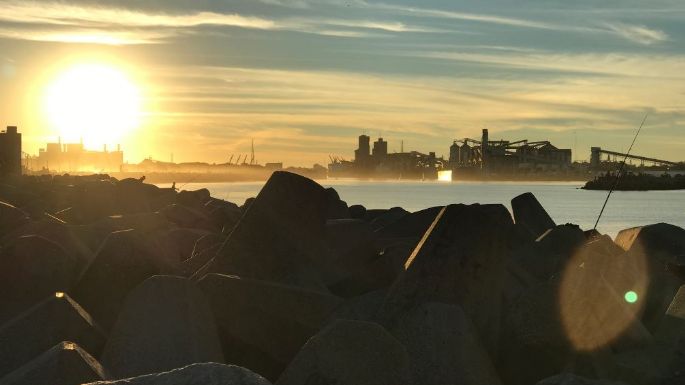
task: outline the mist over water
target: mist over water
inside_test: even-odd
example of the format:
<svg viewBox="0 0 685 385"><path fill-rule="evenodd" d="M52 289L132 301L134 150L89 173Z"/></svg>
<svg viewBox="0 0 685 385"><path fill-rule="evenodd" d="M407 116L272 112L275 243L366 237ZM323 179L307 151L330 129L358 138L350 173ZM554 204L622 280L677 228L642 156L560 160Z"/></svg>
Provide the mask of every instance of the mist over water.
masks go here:
<svg viewBox="0 0 685 385"><path fill-rule="evenodd" d="M502 203L511 210L510 202L513 197L525 192L533 192L557 224L574 223L585 229L592 228L608 192L579 190L583 182L457 182L449 183L433 181L374 181L352 180L325 180L318 182L324 186L335 188L348 205L361 204L368 208L387 208L398 206L410 211L415 211L434 206L456 203ZM685 191L663 191L629 192L618 191L613 193L598 228L600 232L615 236L620 230L631 227L661 222L673 224L685 228ZM242 205L245 199L256 196L264 183L260 182L248 182L244 183L190 183L181 187L187 190L207 188L214 197L227 200Z"/></svg>

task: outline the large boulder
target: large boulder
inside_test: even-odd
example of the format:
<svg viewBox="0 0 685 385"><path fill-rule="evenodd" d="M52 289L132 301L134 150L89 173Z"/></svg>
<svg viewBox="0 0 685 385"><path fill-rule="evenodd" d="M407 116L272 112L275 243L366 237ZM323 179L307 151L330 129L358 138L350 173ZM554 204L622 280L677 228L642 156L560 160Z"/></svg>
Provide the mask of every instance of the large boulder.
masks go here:
<svg viewBox="0 0 685 385"><path fill-rule="evenodd" d="M333 188L327 188L326 191L327 196L326 205L326 211L325 215L326 219L345 219L350 218L350 215L346 201L341 200L337 191Z"/></svg>
<svg viewBox="0 0 685 385"><path fill-rule="evenodd" d="M3 294L4 299L0 305L0 323L10 319L56 291L67 291L72 287L83 266L78 258L68 253L59 245L41 236L28 235L18 237L4 244L0 250L0 290Z"/></svg>
<svg viewBox="0 0 685 385"><path fill-rule="evenodd" d="M207 230L190 228L177 228L169 231L166 235L172 244L172 248L178 256L179 263L192 257L196 242L204 236L215 234Z"/></svg>
<svg viewBox="0 0 685 385"><path fill-rule="evenodd" d="M215 274L209 274L199 281L199 285L209 300L214 314L222 343L226 362L246 367L272 380L276 379L306 341L318 331L329 316L342 302L338 297L296 287L238 277Z"/></svg>
<svg viewBox="0 0 685 385"><path fill-rule="evenodd" d="M528 192L520 195L512 199L511 204L515 223L527 231L534 240L546 231L556 226L555 223L537 199L532 193Z"/></svg>
<svg viewBox="0 0 685 385"><path fill-rule="evenodd" d="M8 203L0 201L0 237L28 222L29 220L28 214L14 206Z"/></svg>
<svg viewBox="0 0 685 385"><path fill-rule="evenodd" d="M132 378L110 381L101 381L89 383L83 385L271 385L270 382L257 374L241 367L230 365L226 365L215 363L198 363L166 372L159 373L140 376Z"/></svg>
<svg viewBox="0 0 685 385"><path fill-rule="evenodd" d="M433 222L440 211L442 210L443 206L436 206L411 213L403 216L395 222L379 230L378 235L379 238L407 238L420 239L425 233Z"/></svg>
<svg viewBox="0 0 685 385"><path fill-rule="evenodd" d="M159 188L155 185L143 183L139 179L127 178L119 181L115 186L115 198L117 206L117 212L120 214L143 213L153 211L154 203L159 194Z"/></svg>
<svg viewBox="0 0 685 385"><path fill-rule="evenodd" d="M202 210L176 204L172 204L161 210L161 213L171 222L181 227L203 229L211 231L217 231L221 230L220 225L215 224L213 220L209 216L209 215Z"/></svg>
<svg viewBox="0 0 685 385"><path fill-rule="evenodd" d="M616 237L615 242L625 250L630 258L643 261L643 268L649 282L649 286L645 292L647 296L642 320L647 328L653 331L661 321L673 297L681 285L685 283L680 275L674 272L672 267L685 265L685 229L670 224L660 223L651 225L622 230Z"/></svg>
<svg viewBox="0 0 685 385"><path fill-rule="evenodd" d="M409 214L409 212L400 207L393 207L381 213L373 218L370 222L371 227L376 231L380 231L380 230L397 222Z"/></svg>
<svg viewBox="0 0 685 385"><path fill-rule="evenodd" d="M65 341L60 343L13 372L0 379L0 383L4 385L78 385L88 382L107 378L105 370L89 353L74 343Z"/></svg>
<svg viewBox="0 0 685 385"><path fill-rule="evenodd" d="M173 256L167 255L168 245L163 243L159 240L136 230L117 231L109 235L82 276L72 292L74 298L89 311L92 316L104 327L109 330L116 320L119 311L128 292L146 279L154 275L165 274L174 274L179 269L178 260L174 261Z"/></svg>
<svg viewBox="0 0 685 385"><path fill-rule="evenodd" d="M410 367L412 371L412 383L417 385L446 384L481 385L495 385L500 383L496 370L477 332L464 312L459 306L436 303L424 303L403 314L389 331L406 347L411 362Z"/></svg>
<svg viewBox="0 0 685 385"><path fill-rule="evenodd" d="M503 205L463 205L448 205L440 211L434 223L405 263L405 270L391 287L388 297L379 315L379 319L387 328L404 310L425 302L442 302L450 304L459 304L471 319L489 353L495 356L499 338L500 319L502 315L502 292L506 274L506 265L509 241L513 227L511 216Z"/></svg>
<svg viewBox="0 0 685 385"><path fill-rule="evenodd" d="M306 343L275 384L280 385L334 384L343 385L367 385L410 384L410 360L404 347L381 326L370 322L346 320L337 320L314 336Z"/></svg>
<svg viewBox="0 0 685 385"><path fill-rule="evenodd" d="M0 377L19 367L53 346L63 341L72 341L77 343L92 354L99 355L105 343L106 337L85 310L64 293L54 293L50 297L16 318L0 326Z"/></svg>
<svg viewBox="0 0 685 385"><path fill-rule="evenodd" d="M105 347L101 360L115 378L123 378L165 371L195 363L206 362L223 362L223 356L212 312L203 294L192 281L180 277L164 276L155 276L146 280L129 293Z"/></svg>
<svg viewBox="0 0 685 385"><path fill-rule="evenodd" d="M176 196L176 202L181 205L184 206L198 209L202 209L205 205L205 204L211 200L211 196L209 190L202 188L204 189L192 190L183 190L179 192Z"/></svg>
<svg viewBox="0 0 685 385"><path fill-rule="evenodd" d="M274 172L257 197L244 214L217 255L195 275L199 278L208 272L238 275L242 277L299 285L305 287L317 287L318 277L311 275L317 265L323 266L327 261L324 243L325 207L327 196L325 189L313 181L301 176L286 172Z"/></svg>
<svg viewBox="0 0 685 385"><path fill-rule="evenodd" d="M530 274L540 280L546 280L555 275L559 274L564 268L567 262L585 241L584 233L578 226L566 224L553 227L544 232L535 242L529 243L518 249L512 255L512 260L527 271Z"/></svg>

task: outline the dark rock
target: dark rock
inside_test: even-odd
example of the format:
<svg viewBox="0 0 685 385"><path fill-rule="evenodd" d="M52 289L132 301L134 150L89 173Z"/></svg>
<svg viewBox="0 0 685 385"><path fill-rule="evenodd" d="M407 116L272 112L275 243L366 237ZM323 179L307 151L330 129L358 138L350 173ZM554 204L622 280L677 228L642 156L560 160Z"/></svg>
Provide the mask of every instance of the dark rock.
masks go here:
<svg viewBox="0 0 685 385"><path fill-rule="evenodd" d="M626 251L638 250L649 254L656 258L667 260L674 260L679 256L685 256L685 230L677 226L664 223L660 223L651 225L621 230L614 241Z"/></svg>
<svg viewBox="0 0 685 385"><path fill-rule="evenodd" d="M326 205L326 209L325 219L345 219L350 218L350 214L348 208L347 203L341 200L336 190L332 188L327 188L326 191L327 196Z"/></svg>
<svg viewBox="0 0 685 385"><path fill-rule="evenodd" d="M542 234L535 242L529 243L515 251L511 257L517 264L523 268L530 274L540 280L546 280L562 271L568 260L585 241L584 233L578 226L572 225L560 225L549 229Z"/></svg>
<svg viewBox="0 0 685 385"><path fill-rule="evenodd" d="M155 185L143 183L139 179L127 178L119 181L115 186L115 194L118 214L126 214L152 212L153 203L159 194L159 188Z"/></svg>
<svg viewBox="0 0 685 385"><path fill-rule="evenodd" d="M355 219L364 219L366 216L366 209L364 206L360 205L351 205L353 206L349 206L348 211L350 215L350 218Z"/></svg>
<svg viewBox="0 0 685 385"><path fill-rule="evenodd" d="M647 297L642 321L648 329L653 331L661 321L673 297L684 282L678 274L674 274L669 270L669 266L685 264L685 230L679 227L663 223L623 230L617 236L615 242L625 250L629 258L642 262L643 273L649 284L644 293Z"/></svg>
<svg viewBox="0 0 685 385"><path fill-rule="evenodd" d="M331 315L327 324L333 322L337 319L342 319L364 321L372 321L376 316L387 296L387 289L379 289L354 297L348 299L338 307L335 310Z"/></svg>
<svg viewBox="0 0 685 385"><path fill-rule="evenodd" d="M87 242L91 240L82 239L82 233L78 231L79 226L69 226L61 222L49 217L27 223L19 227L0 240L0 244L6 244L21 236L30 235L36 235L47 239L59 245L70 255L78 258L83 268L87 265L93 257L93 250L96 250L101 244L97 242Z"/></svg>
<svg viewBox="0 0 685 385"><path fill-rule="evenodd" d="M190 208L201 209L211 198L209 190L205 189L201 189L197 190L184 190L179 192L176 196L176 202L180 205L185 206Z"/></svg>
<svg viewBox="0 0 685 385"><path fill-rule="evenodd" d="M29 220L28 214L21 210L8 203L0 201L0 236L3 236L9 232L12 231L28 222Z"/></svg>
<svg viewBox="0 0 685 385"><path fill-rule="evenodd" d="M425 233L433 222L440 211L442 210L443 206L438 206L429 208L405 215L397 221L389 225L378 231L379 238L413 238L420 239Z"/></svg>
<svg viewBox="0 0 685 385"><path fill-rule="evenodd" d="M524 385L531 384L560 372L571 359L573 348L567 338L563 322L559 314L558 280L542 283L525 290L523 294L507 306L503 324L502 339L497 365L498 371L507 384L516 385Z"/></svg>
<svg viewBox="0 0 685 385"><path fill-rule="evenodd" d="M300 288L273 283L216 274L209 274L199 281L199 285L209 300L213 310L223 347L226 362L246 367L272 380L276 378L297 353L302 345L317 332L334 310L342 301L336 297Z"/></svg>
<svg viewBox="0 0 685 385"><path fill-rule="evenodd" d="M72 209L68 218L63 217L68 223L75 224L88 224L102 217L118 214L121 214L117 205L117 197L115 184L108 180L100 180L96 181L88 181L77 187L72 195L69 203Z"/></svg>
<svg viewBox="0 0 685 385"><path fill-rule="evenodd" d="M394 207L377 216L369 222L374 231L378 231L385 227L389 226L397 222L404 217L409 214L409 212L400 207ZM369 212L367 209L367 214Z"/></svg>
<svg viewBox="0 0 685 385"><path fill-rule="evenodd" d="M410 384L410 360L403 346L378 324L360 321L338 320L333 323L311 338L300 351L277 381L277 385L301 385L314 384L362 385Z"/></svg>
<svg viewBox="0 0 685 385"><path fill-rule="evenodd" d="M502 313L502 297L509 238L514 227L507 209L500 205L448 205L438 215L434 224L405 264L405 270L391 288L386 302L378 316L390 331L393 320L398 318L404 310L425 302L441 302L460 305L471 319L490 354L496 355L499 336L499 326Z"/></svg>
<svg viewBox="0 0 685 385"><path fill-rule="evenodd" d="M121 306L128 292L146 279L154 275L175 273L179 270L178 262L166 252L168 244L160 244L160 240L135 230L128 230L115 232L109 235L73 290L73 297L88 310L91 315L104 327L109 330L115 321Z"/></svg>
<svg viewBox="0 0 685 385"><path fill-rule="evenodd" d="M322 278L328 287L334 294L345 297L353 296L379 288L387 286L391 283L394 276L386 274L379 268L376 262L379 256L374 247L375 235L368 223L360 220L351 219L327 220L326 231L326 242L331 252L332 261L320 268Z"/></svg>
<svg viewBox="0 0 685 385"><path fill-rule="evenodd" d="M53 346L63 341L74 341L92 353L98 355L101 351L104 345L106 337L99 327L95 325L88 313L64 293L53 293L50 297L0 327L0 377L19 367Z"/></svg>
<svg viewBox="0 0 685 385"><path fill-rule="evenodd" d="M102 362L115 378L121 378L165 371L195 363L208 362L223 363L223 356L212 313L202 292L190 281L183 278L167 276L156 276L148 279L130 292L111 332L102 356Z"/></svg>
<svg viewBox="0 0 685 385"><path fill-rule="evenodd" d="M199 363L166 372L146 375L133 378L111 381L105 381L93 382L85 385L271 385L270 382L257 374L243 368L237 366L214 363Z"/></svg>
<svg viewBox="0 0 685 385"><path fill-rule="evenodd" d="M73 342L62 342L11 373L0 379L0 383L4 385L79 385L91 381L105 379L106 375L105 371L99 363L87 352Z"/></svg>
<svg viewBox="0 0 685 385"><path fill-rule="evenodd" d="M581 377L571 373L566 373L550 377L545 379L538 382L536 385L626 385L621 382L617 382L606 380L597 380Z"/></svg>
<svg viewBox="0 0 685 385"><path fill-rule="evenodd" d="M215 234L211 232L203 229L183 228L177 228L169 231L167 234L168 239L173 243L173 248L179 256L179 261L184 261L192 257L196 242L205 236Z"/></svg>
<svg viewBox="0 0 685 385"><path fill-rule="evenodd" d="M216 254L226 240L226 236L219 233L211 233L198 239L195 244L190 258L182 262L182 268L184 275L190 277L199 269L210 261Z"/></svg>
<svg viewBox="0 0 685 385"><path fill-rule="evenodd" d="M287 172L274 172L215 257L195 275L201 277L208 272L231 274L249 278L299 285L305 287L323 287L315 273L316 266L325 266L328 261L327 252L323 243L324 236L326 192L324 188L307 178Z"/></svg>
<svg viewBox="0 0 685 385"><path fill-rule="evenodd" d="M218 231L222 228L214 222L206 213L201 210L177 204L173 204L161 210L161 213L172 223L185 228L197 228L212 231Z"/></svg>
<svg viewBox="0 0 685 385"><path fill-rule="evenodd" d="M556 226L555 222L551 218L533 194L529 192L515 197L511 202L515 223L525 228L534 240L540 236L546 231Z"/></svg>
<svg viewBox="0 0 685 385"><path fill-rule="evenodd" d="M210 201L205 204L206 209L209 210L209 217L216 227L221 228L223 232L232 230L239 220L242 215L242 212L238 206L233 203L212 198Z"/></svg>
<svg viewBox="0 0 685 385"><path fill-rule="evenodd" d="M390 331L406 348L411 362L410 367L413 373L413 384L440 384L493 385L500 383L494 367L475 329L468 318L459 306L436 303L423 303L403 315Z"/></svg>
<svg viewBox="0 0 685 385"><path fill-rule="evenodd" d="M4 299L0 306L0 322L6 321L57 291L66 291L71 288L78 276L83 266L77 258L69 254L59 245L43 237L32 235L19 237L5 244L0 250L0 290L3 294Z"/></svg>

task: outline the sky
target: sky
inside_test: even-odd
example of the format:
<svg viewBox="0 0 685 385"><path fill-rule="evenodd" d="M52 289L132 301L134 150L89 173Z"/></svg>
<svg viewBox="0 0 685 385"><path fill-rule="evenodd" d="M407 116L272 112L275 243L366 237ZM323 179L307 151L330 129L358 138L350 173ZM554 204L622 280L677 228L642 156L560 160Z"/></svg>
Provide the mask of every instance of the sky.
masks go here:
<svg viewBox="0 0 685 385"><path fill-rule="evenodd" d="M226 162L231 155L248 154L254 140L257 161L302 166L327 163L330 155L352 159L358 135L383 136L389 143L389 151L414 150L447 156L453 139L478 138L482 128L489 128L491 139L549 140L558 147L574 149L574 160L588 160L591 145L617 151L627 150L644 115L649 114L633 153L675 161L685 159L685 0L608 0L604 1L506 0L489 1L407 0L121 0L60 2L0 0L0 125L17 125L24 136L24 150L32 154L61 135L40 107L47 88L63 70L80 62L98 61L122 70L141 91L141 118L137 127L118 138L128 162L138 162L147 157L164 160Z"/></svg>

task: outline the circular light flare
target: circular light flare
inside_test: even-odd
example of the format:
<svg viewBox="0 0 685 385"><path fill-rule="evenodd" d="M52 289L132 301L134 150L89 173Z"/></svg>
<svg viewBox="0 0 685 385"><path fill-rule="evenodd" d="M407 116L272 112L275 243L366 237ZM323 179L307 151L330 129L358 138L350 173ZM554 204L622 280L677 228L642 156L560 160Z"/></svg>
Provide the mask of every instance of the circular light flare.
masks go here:
<svg viewBox="0 0 685 385"><path fill-rule="evenodd" d="M87 144L94 145L119 143L126 133L139 127L141 119L141 96L139 88L121 71L111 66L100 64L80 64L71 67L60 74L47 86L44 96L44 107L46 116L51 128L66 140L73 141L84 140Z"/></svg>
<svg viewBox="0 0 685 385"><path fill-rule="evenodd" d="M626 302L631 304L636 303L638 299L638 295L636 292L632 291L629 291L625 293L624 298Z"/></svg>

